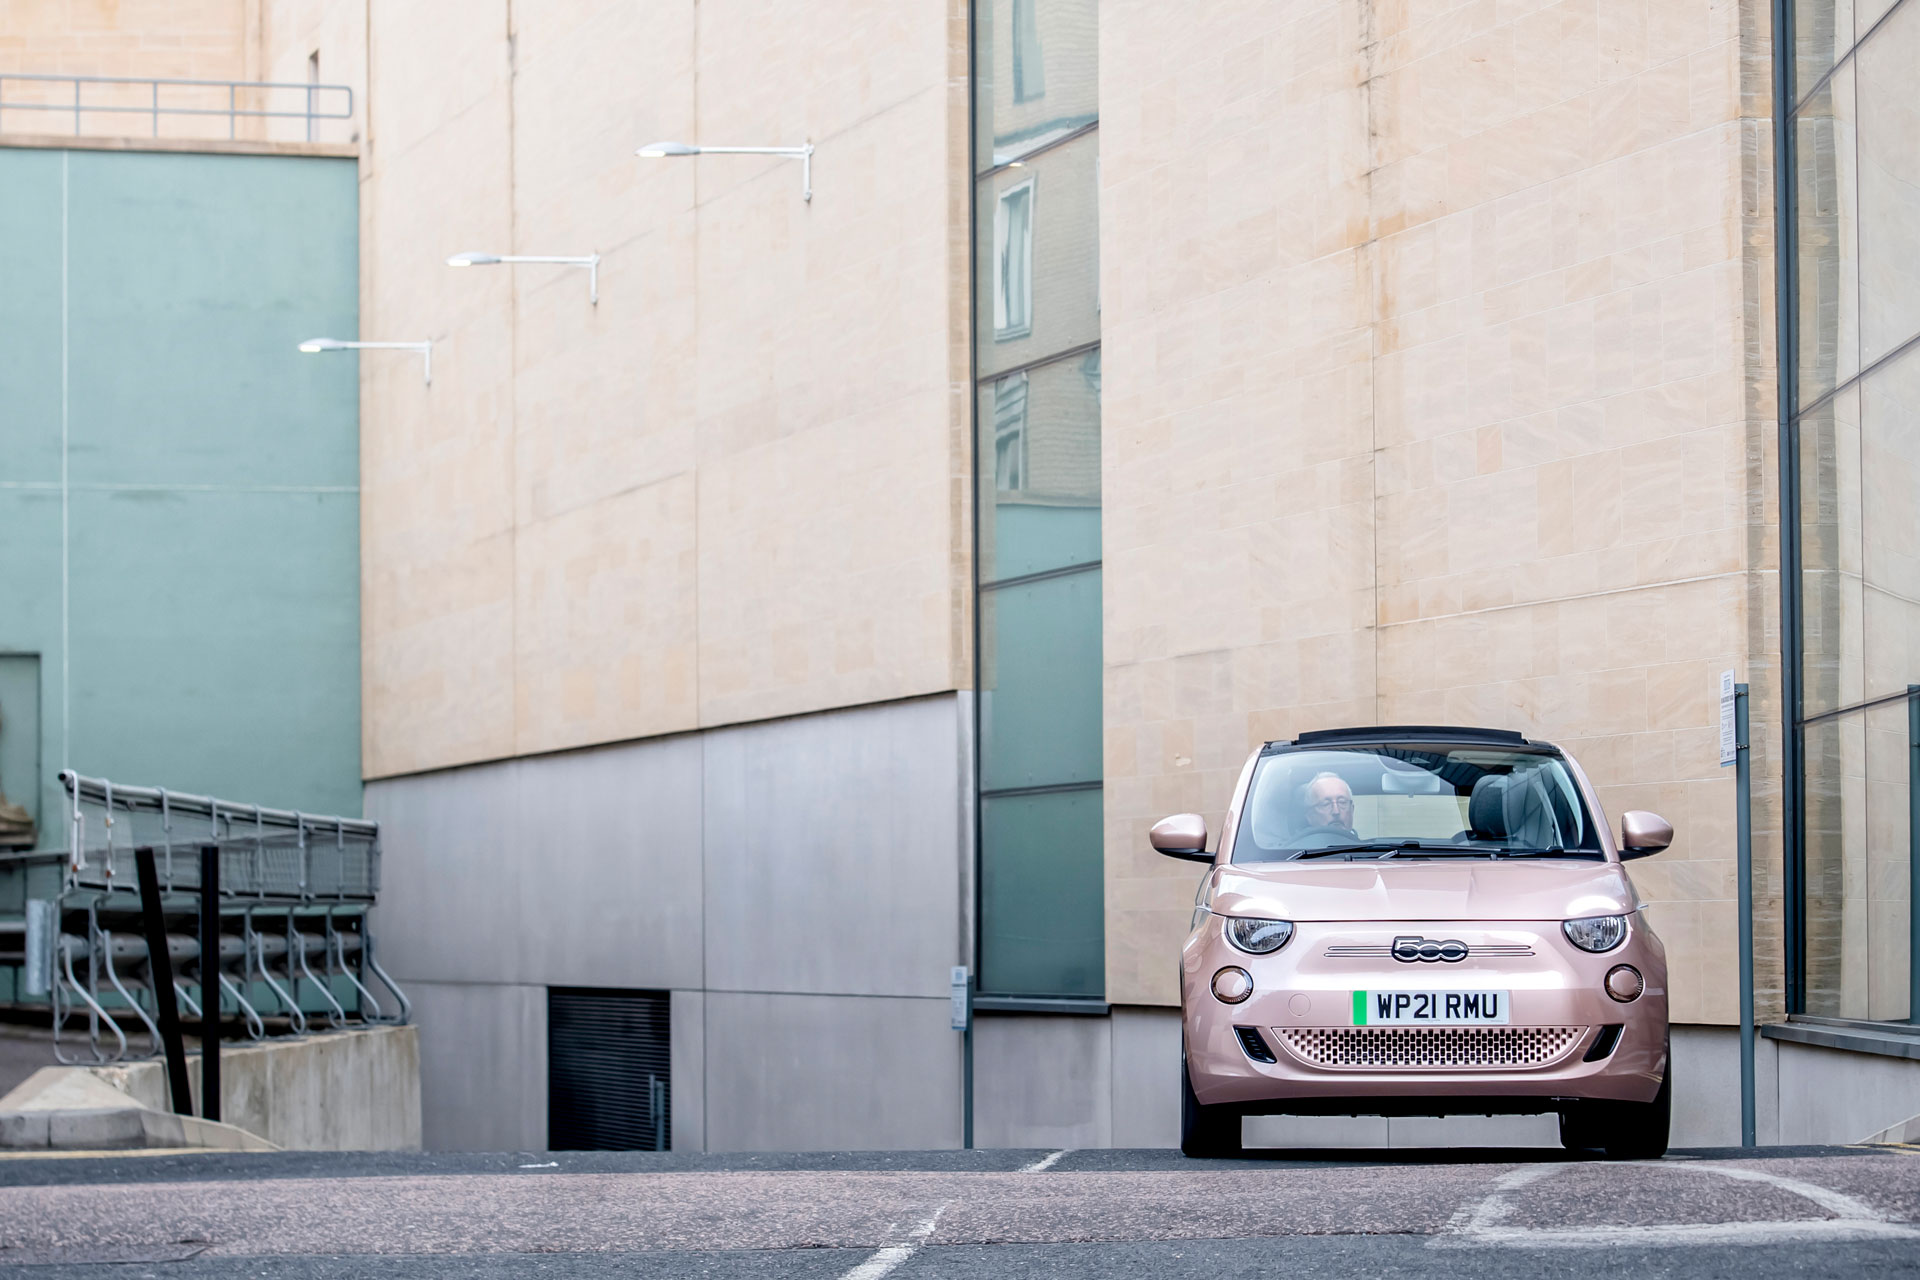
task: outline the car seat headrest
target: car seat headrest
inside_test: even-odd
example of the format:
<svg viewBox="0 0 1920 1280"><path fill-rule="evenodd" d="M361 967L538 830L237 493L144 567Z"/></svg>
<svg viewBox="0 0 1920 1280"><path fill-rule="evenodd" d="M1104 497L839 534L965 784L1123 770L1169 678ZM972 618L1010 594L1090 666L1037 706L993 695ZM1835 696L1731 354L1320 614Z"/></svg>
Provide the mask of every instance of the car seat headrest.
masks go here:
<svg viewBox="0 0 1920 1280"><path fill-rule="evenodd" d="M1502 775L1491 774L1477 780L1470 795L1467 818L1472 837L1481 840L1504 840L1508 837L1507 802L1508 778Z"/></svg>

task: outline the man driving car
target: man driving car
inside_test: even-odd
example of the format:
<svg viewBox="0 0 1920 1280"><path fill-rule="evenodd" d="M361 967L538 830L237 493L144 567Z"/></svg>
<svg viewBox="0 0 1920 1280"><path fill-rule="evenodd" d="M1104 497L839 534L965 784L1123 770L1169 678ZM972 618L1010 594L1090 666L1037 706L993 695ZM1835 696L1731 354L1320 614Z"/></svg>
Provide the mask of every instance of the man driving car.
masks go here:
<svg viewBox="0 0 1920 1280"><path fill-rule="evenodd" d="M1355 811L1353 795L1349 784L1339 775L1331 771L1322 771L1309 781L1305 790L1305 825L1308 830L1318 830L1353 838L1358 836L1353 824Z"/></svg>

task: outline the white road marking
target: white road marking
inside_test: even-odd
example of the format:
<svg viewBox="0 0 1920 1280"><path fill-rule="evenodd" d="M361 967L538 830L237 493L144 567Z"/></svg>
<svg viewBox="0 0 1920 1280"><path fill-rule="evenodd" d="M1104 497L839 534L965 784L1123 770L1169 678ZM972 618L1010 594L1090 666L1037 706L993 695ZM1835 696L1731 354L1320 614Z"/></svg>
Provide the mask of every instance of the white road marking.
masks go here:
<svg viewBox="0 0 1920 1280"><path fill-rule="evenodd" d="M1050 1168L1068 1153L1067 1149L1055 1151L1041 1159L1019 1169L1019 1173L1036 1173L1043 1172Z"/></svg>
<svg viewBox="0 0 1920 1280"><path fill-rule="evenodd" d="M549 1162L547 1163L542 1163L522 1164L517 1167L521 1169L532 1169L555 1168L559 1167L559 1162Z"/></svg>
<svg viewBox="0 0 1920 1280"><path fill-rule="evenodd" d="M948 1205L944 1204L911 1232L907 1242L883 1247L859 1264L842 1274L841 1280L879 1280L892 1272L917 1252L931 1234L941 1214Z"/></svg>
<svg viewBox="0 0 1920 1280"><path fill-rule="evenodd" d="M1821 1186L1759 1170L1715 1164L1668 1165L1661 1162L1639 1162L1630 1167L1655 1168L1667 1167L1772 1185L1811 1202L1833 1214L1833 1218L1713 1223L1626 1225L1556 1229L1503 1225L1514 1207L1506 1201L1506 1194L1574 1165L1523 1166L1496 1179L1492 1190L1480 1200L1462 1206L1428 1247L1548 1247L1721 1246L1920 1237L1920 1230L1888 1219L1868 1205L1848 1195Z"/></svg>

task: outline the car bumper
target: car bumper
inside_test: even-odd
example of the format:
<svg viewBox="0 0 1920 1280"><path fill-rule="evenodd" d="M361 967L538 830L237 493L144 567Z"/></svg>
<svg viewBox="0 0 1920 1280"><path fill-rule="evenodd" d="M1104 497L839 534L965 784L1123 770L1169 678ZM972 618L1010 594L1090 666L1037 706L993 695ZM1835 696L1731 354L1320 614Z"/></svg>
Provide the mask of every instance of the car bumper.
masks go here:
<svg viewBox="0 0 1920 1280"><path fill-rule="evenodd" d="M1182 992L1187 1066L1198 1101L1256 1112L1434 1114L1554 1110L1568 1100L1652 1101L1665 1075L1668 1041L1666 967L1661 943L1635 916L1626 943L1601 956L1582 952L1566 941L1557 923L1420 922L1416 925L1302 923L1286 947L1268 956L1247 955L1226 942L1220 917L1206 916L1190 937L1182 955ZM1352 996L1354 991L1510 991L1509 1023L1498 1027L1355 1027ZM1457 963L1418 963L1328 955L1328 948L1389 944L1398 933L1463 940L1471 950ZM1224 1004L1211 993L1213 975L1228 964L1249 972L1254 992L1241 1004ZM1645 979L1645 991L1630 1003L1612 999L1602 985L1609 970L1631 964ZM1533 951L1527 957L1483 960L1472 949L1493 944ZM1256 1061L1240 1032L1255 1029L1274 1062Z"/></svg>

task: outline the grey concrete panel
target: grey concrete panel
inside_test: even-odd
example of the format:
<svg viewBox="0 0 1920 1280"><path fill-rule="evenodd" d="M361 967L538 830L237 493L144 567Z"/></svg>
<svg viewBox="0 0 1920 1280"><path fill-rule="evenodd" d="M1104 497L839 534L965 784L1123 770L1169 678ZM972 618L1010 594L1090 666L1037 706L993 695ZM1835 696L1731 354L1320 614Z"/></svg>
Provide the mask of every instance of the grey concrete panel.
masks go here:
<svg viewBox="0 0 1920 1280"><path fill-rule="evenodd" d="M696 736L684 736L522 760L517 765L514 857L519 870L521 980L545 984L665 989L701 987L701 912L700 743Z"/></svg>
<svg viewBox="0 0 1920 1280"><path fill-rule="evenodd" d="M961 1139L961 1036L949 1029L947 1000L713 992L706 995L706 1140L710 1151L953 1148Z"/></svg>
<svg viewBox="0 0 1920 1280"><path fill-rule="evenodd" d="M1081 1148L1113 1146L1112 1101L1113 1044L1110 1018L1056 1015L993 1014L977 1016L974 1033L975 1143L979 1147Z"/></svg>
<svg viewBox="0 0 1920 1280"><path fill-rule="evenodd" d="M1179 1142L1181 1015L1177 1008L1117 1007L1111 1014L1112 1062L1112 1145L1123 1148L1176 1147Z"/></svg>
<svg viewBox="0 0 1920 1280"><path fill-rule="evenodd" d="M372 782L367 789L367 813L383 823L382 954L398 978L645 988L701 986L700 744L696 737L677 737Z"/></svg>
<svg viewBox="0 0 1920 1280"><path fill-rule="evenodd" d="M676 1152L701 1152L705 1150L705 997L703 992L677 990L670 993L670 1149Z"/></svg>
<svg viewBox="0 0 1920 1280"><path fill-rule="evenodd" d="M382 824L382 901L375 920L383 965L403 984L420 981L507 982L523 980L519 938L525 925L519 871L522 858L516 830L515 761L368 783L365 794L365 813Z"/></svg>
<svg viewBox="0 0 1920 1280"><path fill-rule="evenodd" d="M416 983L409 987L420 1035L422 1143L428 1150L541 1151L547 1142L546 991L541 987L523 986Z"/></svg>
<svg viewBox="0 0 1920 1280"><path fill-rule="evenodd" d="M704 734L706 987L718 990L945 996L950 966L962 959L961 732L956 723L961 703L949 695L715 731Z"/></svg>
<svg viewBox="0 0 1920 1280"><path fill-rule="evenodd" d="M1778 1106L1782 1118L1779 1141L1786 1144L1859 1142L1920 1113L1920 1061L1782 1042L1778 1044Z"/></svg>
<svg viewBox="0 0 1920 1280"><path fill-rule="evenodd" d="M1671 1140L1674 1147L1738 1146L1740 1142L1739 1029L1722 1026L1676 1025L1671 1028L1673 1106ZM1756 1036L1756 1138L1763 1146L1778 1142L1778 1058L1776 1043Z"/></svg>

